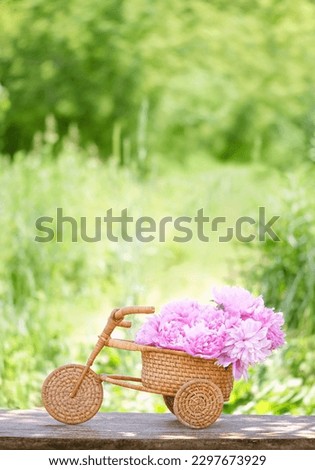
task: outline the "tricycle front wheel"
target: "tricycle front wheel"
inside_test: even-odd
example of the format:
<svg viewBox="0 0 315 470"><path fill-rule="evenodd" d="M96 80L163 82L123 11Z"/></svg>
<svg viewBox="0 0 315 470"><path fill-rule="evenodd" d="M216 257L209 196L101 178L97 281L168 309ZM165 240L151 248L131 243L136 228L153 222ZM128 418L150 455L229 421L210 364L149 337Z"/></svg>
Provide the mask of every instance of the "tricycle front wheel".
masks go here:
<svg viewBox="0 0 315 470"><path fill-rule="evenodd" d="M210 380L204 379L193 379L180 387L175 397L174 404L174 413L180 422L192 428L206 428L215 422L221 414L224 402L222 393L219 387Z"/></svg>
<svg viewBox="0 0 315 470"><path fill-rule="evenodd" d="M43 384L42 391L42 400L45 407L49 414L58 421L68 424L77 424L82 423L90 419L98 412L103 400L103 389L100 377L96 373L89 369L82 382L75 397L71 397L71 393L78 381L85 367L77 364L68 364L55 369L46 379Z"/></svg>

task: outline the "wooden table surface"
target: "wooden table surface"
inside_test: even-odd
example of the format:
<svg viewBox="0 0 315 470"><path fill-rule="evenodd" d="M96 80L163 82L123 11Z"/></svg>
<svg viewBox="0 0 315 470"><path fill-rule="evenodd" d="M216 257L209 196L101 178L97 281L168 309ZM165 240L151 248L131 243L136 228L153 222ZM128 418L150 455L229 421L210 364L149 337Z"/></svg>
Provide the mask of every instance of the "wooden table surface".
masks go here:
<svg viewBox="0 0 315 470"><path fill-rule="evenodd" d="M172 449L190 449L194 450L205 449L315 449L315 416L302 417L290 416L222 415L217 422L207 429L195 430L185 427L170 413L161 414L141 413L98 413L91 421L78 425L65 425L54 420L43 410L28 410L0 411L0 449L135 449L139 450Z"/></svg>

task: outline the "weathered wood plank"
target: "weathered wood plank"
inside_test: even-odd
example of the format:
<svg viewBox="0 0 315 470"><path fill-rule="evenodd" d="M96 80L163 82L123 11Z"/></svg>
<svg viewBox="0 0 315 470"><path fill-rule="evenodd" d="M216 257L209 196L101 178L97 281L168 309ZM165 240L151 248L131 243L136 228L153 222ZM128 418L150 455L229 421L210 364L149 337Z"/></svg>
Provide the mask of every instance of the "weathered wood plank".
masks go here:
<svg viewBox="0 0 315 470"><path fill-rule="evenodd" d="M145 449L149 450L160 449L190 449L194 450L205 449L315 449L315 417L234 415L222 415L218 421L208 429L200 430L192 430L180 424L172 414L110 413L100 413L89 422L74 426L61 424L53 419L43 410L0 411L0 449Z"/></svg>

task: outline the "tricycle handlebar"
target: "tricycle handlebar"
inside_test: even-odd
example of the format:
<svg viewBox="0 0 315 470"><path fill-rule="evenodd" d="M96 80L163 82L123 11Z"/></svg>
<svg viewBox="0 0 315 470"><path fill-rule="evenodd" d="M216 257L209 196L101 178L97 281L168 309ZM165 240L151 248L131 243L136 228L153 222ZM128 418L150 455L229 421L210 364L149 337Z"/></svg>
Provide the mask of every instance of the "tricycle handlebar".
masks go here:
<svg viewBox="0 0 315 470"><path fill-rule="evenodd" d="M95 358L102 348L107 344L114 329L118 326L128 328L132 325L130 321L125 321L124 318L126 315L140 313L147 314L154 313L155 309L153 306L126 306L128 307L117 308L113 309L103 330L96 345L89 358L86 366L91 366L93 363Z"/></svg>
<svg viewBox="0 0 315 470"><path fill-rule="evenodd" d="M152 306L128 306L126 307L121 307L123 308L113 310L113 311L111 315L114 321L121 324L119 326L124 326L126 325L122 325L121 322L126 315L139 313L142 314L147 314L154 313L156 309Z"/></svg>
<svg viewBox="0 0 315 470"><path fill-rule="evenodd" d="M124 317L129 314L143 313L145 314L154 313L155 309L153 306L126 306L128 307L117 308L113 309L108 319L107 323L99 337L99 339L89 357L85 367L79 379L71 393L71 397L75 396L87 372L92 365L96 357L102 349L108 343L111 334L117 325L118 326L128 328L132 325L130 321L125 321Z"/></svg>

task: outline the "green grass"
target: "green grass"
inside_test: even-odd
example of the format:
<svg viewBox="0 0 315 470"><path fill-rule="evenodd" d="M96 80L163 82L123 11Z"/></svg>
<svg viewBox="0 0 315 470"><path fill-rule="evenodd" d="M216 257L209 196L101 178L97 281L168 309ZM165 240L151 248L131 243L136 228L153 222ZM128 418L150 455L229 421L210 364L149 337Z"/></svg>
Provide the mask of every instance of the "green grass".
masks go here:
<svg viewBox="0 0 315 470"><path fill-rule="evenodd" d="M175 233L171 227L167 232L165 242L135 243L111 243L105 239L99 243L71 242L69 229L63 243L38 243L33 240L36 235L35 220L41 215L55 216L57 207L62 207L65 215L76 217L86 216L93 230L93 216L104 216L107 208L113 208L114 214L125 208L135 217L147 215L159 220L165 216L194 216L201 207L209 217L226 216L231 227L239 215L256 216L258 206L265 206L270 216L275 212L274 202L269 196L271 190L285 182L281 174L256 165L248 166L226 165L200 160L192 161L189 167L171 165L162 168L154 167L144 180L132 169L120 168L113 159L105 164L95 157L86 158L78 148L68 146L56 160L47 155L19 155L12 164L3 159L0 177L0 216L2 229L0 235L0 373L0 406L11 408L27 408L40 405L40 390L43 379L53 368L68 362L85 362L113 306L129 304L154 304L158 311L161 305L172 298L187 296L209 301L211 285L239 280L242 257L248 255L248 246L238 242L218 243L216 233L208 244L195 239L187 243L174 243L172 239ZM165 408L160 398L106 385L103 410L163 411ZM96 371L140 375L141 360L138 355L106 348L95 363ZM265 410L263 402L253 406L255 383L264 384L268 381L259 370L249 384L241 382L236 386L228 412L243 410L249 412ZM141 320L135 319L134 328L126 333L129 338L133 338ZM253 261L258 259L257 247L249 252ZM246 286L251 289L251 280L247 278Z"/></svg>
<svg viewBox="0 0 315 470"><path fill-rule="evenodd" d="M235 384L230 401L225 407L225 411L229 413L280 414L310 415L314 413L315 405L315 390L313 377L315 372L315 342L312 336L305 337L292 334L288 335L286 345L262 364L251 369L249 382L240 381Z"/></svg>
<svg viewBox="0 0 315 470"><path fill-rule="evenodd" d="M301 168L285 177L285 190L273 195L274 205L281 213L281 217L277 225L277 232L281 242L274 243L270 240L260 246L258 259L256 263L245 262L243 279L251 279L254 285L260 289L267 302L271 302L275 307L285 312L287 325L291 329L314 334L315 330L314 312L315 308L315 202L314 195L314 167L310 165Z"/></svg>

